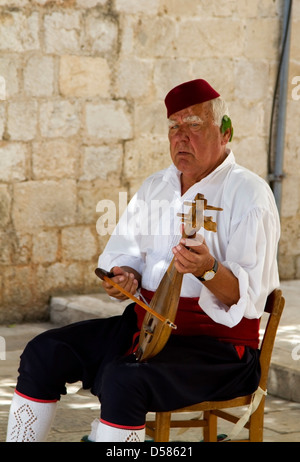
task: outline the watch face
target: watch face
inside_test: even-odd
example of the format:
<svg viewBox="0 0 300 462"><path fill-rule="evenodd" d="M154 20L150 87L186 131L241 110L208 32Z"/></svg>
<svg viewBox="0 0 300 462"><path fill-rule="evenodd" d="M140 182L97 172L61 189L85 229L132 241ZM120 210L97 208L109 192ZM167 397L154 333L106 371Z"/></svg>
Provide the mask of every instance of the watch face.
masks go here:
<svg viewBox="0 0 300 462"><path fill-rule="evenodd" d="M214 278L215 274L215 272L214 271L210 271L208 272L204 275L205 282L206 281L208 281Z"/></svg>

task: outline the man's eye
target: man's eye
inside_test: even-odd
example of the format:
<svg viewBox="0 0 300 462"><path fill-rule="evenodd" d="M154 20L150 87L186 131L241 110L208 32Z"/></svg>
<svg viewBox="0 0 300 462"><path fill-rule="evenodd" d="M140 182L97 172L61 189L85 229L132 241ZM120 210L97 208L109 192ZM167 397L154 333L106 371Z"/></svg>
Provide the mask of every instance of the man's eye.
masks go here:
<svg viewBox="0 0 300 462"><path fill-rule="evenodd" d="M200 128L201 124L196 122L189 124L190 128L193 130Z"/></svg>

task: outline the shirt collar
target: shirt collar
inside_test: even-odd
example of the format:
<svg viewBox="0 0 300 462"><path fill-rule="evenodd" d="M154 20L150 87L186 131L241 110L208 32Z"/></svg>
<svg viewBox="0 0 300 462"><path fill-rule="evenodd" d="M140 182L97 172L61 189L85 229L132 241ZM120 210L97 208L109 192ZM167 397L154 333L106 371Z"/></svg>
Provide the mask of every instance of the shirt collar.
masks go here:
<svg viewBox="0 0 300 462"><path fill-rule="evenodd" d="M204 185L208 182L212 180L215 175L222 170L235 163L235 157L231 149L227 149L227 155L223 162L214 170L209 174L201 180L192 186L199 185ZM175 191L180 191L181 195L181 180L180 182L181 173L175 166L173 163L169 168L167 168L163 176L163 180L170 184L174 187Z"/></svg>

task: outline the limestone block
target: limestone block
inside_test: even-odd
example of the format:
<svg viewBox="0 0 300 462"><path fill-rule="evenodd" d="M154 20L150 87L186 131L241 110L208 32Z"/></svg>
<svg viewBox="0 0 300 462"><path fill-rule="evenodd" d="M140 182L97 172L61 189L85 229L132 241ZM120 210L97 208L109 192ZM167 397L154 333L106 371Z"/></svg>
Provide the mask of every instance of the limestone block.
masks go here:
<svg viewBox="0 0 300 462"><path fill-rule="evenodd" d="M5 82L5 86L6 100L15 95L19 92L19 84L18 73L20 65L19 66L19 61L18 57L14 56L6 56L0 57L0 76L4 77Z"/></svg>
<svg viewBox="0 0 300 462"><path fill-rule="evenodd" d="M295 279L296 277L296 271L295 267L296 263L294 258L292 258L292 255L288 254L280 254L278 259L279 273L280 274L284 275L284 279Z"/></svg>
<svg viewBox="0 0 300 462"><path fill-rule="evenodd" d="M228 27L225 26L226 22L225 18L210 18L206 19L199 17L193 19L188 18L178 22L178 30L177 37L179 38L176 42L176 56L182 57L182 56L199 59L217 57L224 59L224 57L230 58L241 55L243 51L243 25L240 19L229 18L228 23Z"/></svg>
<svg viewBox="0 0 300 462"><path fill-rule="evenodd" d="M58 232L55 230L50 230L44 231L45 230L33 234L32 257L33 263L48 263L55 262L57 258L58 246Z"/></svg>
<svg viewBox="0 0 300 462"><path fill-rule="evenodd" d="M31 140L36 137L37 129L37 113L38 107L37 102L33 100L27 101L17 101L9 103L8 112L8 122L7 126L10 139L15 140L21 140L26 141Z"/></svg>
<svg viewBox="0 0 300 462"><path fill-rule="evenodd" d="M143 13L147 15L154 15L158 13L159 3L160 5L160 0L138 0L140 1L132 0L115 0L115 9L120 12L128 14L132 14Z"/></svg>
<svg viewBox="0 0 300 462"><path fill-rule="evenodd" d="M234 61L231 60L219 58L204 58L202 59L193 61L192 66L192 72L193 78L203 78L209 82L221 95L227 102L234 98L235 88L235 84L233 76L235 68Z"/></svg>
<svg viewBox="0 0 300 462"><path fill-rule="evenodd" d="M6 230L0 231L0 264L9 265L25 265L30 263L31 253L31 236L28 234L24 234L23 230L19 233L9 227L8 226Z"/></svg>
<svg viewBox="0 0 300 462"><path fill-rule="evenodd" d="M34 12L28 16L24 13L20 11L8 11L8 10L0 14L0 20L1 24L0 33L0 50L5 51L22 52L39 49L40 46L39 41L39 16L37 12Z"/></svg>
<svg viewBox="0 0 300 462"><path fill-rule="evenodd" d="M134 31L136 23L135 16L131 15L121 15L120 18L120 56L124 56L128 57L130 55L134 54L134 43L135 39L134 38L135 34Z"/></svg>
<svg viewBox="0 0 300 462"><path fill-rule="evenodd" d="M31 96L50 96L53 94L54 86L54 62L52 57L46 56L34 55L28 59L24 71L24 89L26 93Z"/></svg>
<svg viewBox="0 0 300 462"><path fill-rule="evenodd" d="M26 160L28 153L28 149L26 145L21 143L0 143L0 181L6 182L17 181L24 181L27 175L26 168Z"/></svg>
<svg viewBox="0 0 300 462"><path fill-rule="evenodd" d="M7 96L6 95L6 81L4 77L5 76L0 75L0 101L2 101L6 100Z"/></svg>
<svg viewBox="0 0 300 462"><path fill-rule="evenodd" d="M81 34L81 13L78 11L72 11L70 12L54 12L51 14L45 15L44 19L45 37L45 47L47 53L54 53L58 54L75 53L80 50Z"/></svg>
<svg viewBox="0 0 300 462"><path fill-rule="evenodd" d="M5 108L4 104L0 102L0 141L3 137L3 136L5 128Z"/></svg>
<svg viewBox="0 0 300 462"><path fill-rule="evenodd" d="M13 264L18 265L27 265L31 263L32 239L32 235L28 233L24 234L24 230L20 230L20 232L14 231L12 234L12 246L13 250L12 259Z"/></svg>
<svg viewBox="0 0 300 462"><path fill-rule="evenodd" d="M235 155L237 163L249 169L260 176L265 179L267 175L267 159L265 153L267 150L267 142L264 137L254 136L243 137L243 134L241 138L234 138L232 142L229 145L233 151Z"/></svg>
<svg viewBox="0 0 300 462"><path fill-rule="evenodd" d="M162 104L163 114L166 118L166 110L164 104L164 99L167 93L175 86L180 84L185 81L190 80L194 78L200 78L202 75L193 75L191 69L192 65L192 61L183 57L178 57L178 59L168 58L159 59L155 64L153 81L155 88L156 97ZM154 116L157 116L156 112Z"/></svg>
<svg viewBox="0 0 300 462"><path fill-rule="evenodd" d="M298 2L293 2L293 11L292 9L293 16L296 20L300 20L300 3Z"/></svg>
<svg viewBox="0 0 300 462"><path fill-rule="evenodd" d="M14 196L13 213L12 213L14 224L17 230L23 229L32 231L41 226L50 227L55 227L74 224L76 211L76 184L75 180L70 180L67 179L59 181L31 181L14 185Z"/></svg>
<svg viewBox="0 0 300 462"><path fill-rule="evenodd" d="M108 180L78 181L78 208L77 219L79 223L91 224L96 230L96 223L99 216L96 210L97 205L99 201L108 199L113 201L116 205L118 202L118 192L123 189L119 181L113 181L110 174Z"/></svg>
<svg viewBox="0 0 300 462"><path fill-rule="evenodd" d="M228 101L229 112L232 122L234 129L234 140L236 137L240 138L247 137L255 132L258 136L262 136L266 133L265 108L265 103L260 102L254 105L249 102L242 101L236 102L238 101Z"/></svg>
<svg viewBox="0 0 300 462"><path fill-rule="evenodd" d="M86 32L84 37L84 41L85 49L95 54L104 53L108 53L113 54L117 52L118 40L118 24L113 17L108 17L101 15L96 11L92 10L85 18L85 26Z"/></svg>
<svg viewBox="0 0 300 462"><path fill-rule="evenodd" d="M209 9L213 2L207 1L196 2L193 0L160 0L160 4L159 11L162 14L166 14L170 16L189 16L193 17L193 16L205 13L206 17L210 15ZM125 0L122 1L125 2Z"/></svg>
<svg viewBox="0 0 300 462"><path fill-rule="evenodd" d="M159 136L167 138L168 134L168 129L166 108L164 104L163 100L157 102L157 101L147 104L143 104L142 100L140 103L137 102L134 107L134 121L135 135L136 137L153 135L154 136Z"/></svg>
<svg viewBox="0 0 300 462"><path fill-rule="evenodd" d="M89 103L86 104L86 126L88 135L100 139L107 139L111 140L122 139L130 139L132 136L132 121L125 101L120 100L116 101L110 101L106 103L99 104Z"/></svg>
<svg viewBox="0 0 300 462"><path fill-rule="evenodd" d="M247 19L246 24L245 56L250 59L271 59L269 58L277 59L281 29L277 18L272 19L266 18L257 18L253 19Z"/></svg>
<svg viewBox="0 0 300 462"><path fill-rule="evenodd" d="M28 265L29 266L9 267L5 268L3 272L4 282L3 300L5 304L15 304L18 306L23 306L29 303L34 299L36 292L36 288L34 272L32 267Z"/></svg>
<svg viewBox="0 0 300 462"><path fill-rule="evenodd" d="M103 292L102 282L95 274L95 269L98 265L98 256L102 252L104 247L100 244L98 247L98 251L97 258L94 260L90 262L85 262L85 268L83 277L84 287L85 293L92 292L90 293L100 292L98 291Z"/></svg>
<svg viewBox="0 0 300 462"><path fill-rule="evenodd" d="M289 100L287 106L286 121L286 125L285 129L286 135L292 138L296 136L294 135L299 132L299 127L300 105L300 100ZM300 90L299 93L300 95Z"/></svg>
<svg viewBox="0 0 300 462"><path fill-rule="evenodd" d="M107 0L76 0L76 2L77 6L85 8L92 8L95 6L100 6L104 5L109 1Z"/></svg>
<svg viewBox="0 0 300 462"><path fill-rule="evenodd" d="M290 135L291 136L286 136L286 140L284 156L284 160L283 169L285 173L289 177L300 177L300 172L299 168L300 162L300 148L298 139L294 136Z"/></svg>
<svg viewBox="0 0 300 462"><path fill-rule="evenodd" d="M284 179L282 183L282 190L281 213L281 217L296 217L299 212L300 214L300 189L299 185L300 183L299 179L299 175L293 177L292 175L287 175ZM300 232L299 235L300 238ZM300 245L299 248L300 251Z"/></svg>
<svg viewBox="0 0 300 462"><path fill-rule="evenodd" d="M41 103L39 116L40 120L40 128L42 136L49 137L68 137L76 134L80 127L80 116L81 110L79 101L53 100Z"/></svg>
<svg viewBox="0 0 300 462"><path fill-rule="evenodd" d="M80 152L78 144L73 142L57 139L58 140L53 140L33 143L32 160L32 167L34 179L48 179L71 178L76 178L80 154Z"/></svg>
<svg viewBox="0 0 300 462"><path fill-rule="evenodd" d="M116 89L117 95L121 97L135 98L142 98L145 105L145 98L149 98L149 94L151 89L152 63L150 60L142 60L134 58L127 59L122 59L118 65Z"/></svg>
<svg viewBox="0 0 300 462"><path fill-rule="evenodd" d="M257 12L257 16L263 17L264 18L277 17L281 15L282 14L283 6L282 2L280 0L276 0L272 2L268 0L259 0L258 5ZM245 0L244 0L245 3L250 3ZM250 4L248 6L249 10L250 8ZM295 3L297 2L292 2Z"/></svg>
<svg viewBox="0 0 300 462"><path fill-rule="evenodd" d="M89 146L84 148L84 157L82 171L82 175L80 176L80 180L93 180L99 178L106 180L110 172L115 172L119 178L122 166L123 149L121 145L110 145L108 146Z"/></svg>
<svg viewBox="0 0 300 462"><path fill-rule="evenodd" d="M14 7L22 7L27 5L30 1L31 0L12 0L9 2L7 1L9 0L0 0L0 6L7 6L8 4L9 3L9 6Z"/></svg>
<svg viewBox="0 0 300 462"><path fill-rule="evenodd" d="M87 261L97 257L98 251L97 243L94 235L88 227L82 226L66 228L62 229L62 255L64 260L69 261L82 261Z"/></svg>
<svg viewBox="0 0 300 462"><path fill-rule="evenodd" d="M281 254L286 255L300 255L300 238L299 217L299 213L293 217L294 216L281 216L281 229L282 233L281 240Z"/></svg>
<svg viewBox="0 0 300 462"><path fill-rule="evenodd" d="M39 291L44 294L49 294L54 295L61 291L72 290L75 286L79 291L83 286L83 278L84 266L80 262L68 263L56 262L52 264L39 265L36 272L36 280L39 287Z"/></svg>
<svg viewBox="0 0 300 462"><path fill-rule="evenodd" d="M1 185L0 183L0 227L6 227L10 220L10 218L11 196L9 192L9 189L7 185Z"/></svg>
<svg viewBox="0 0 300 462"><path fill-rule="evenodd" d="M72 56L62 56L60 60L60 68L59 81L60 91L62 95L66 96L89 97L93 96L108 97L109 95L110 83L110 70L106 60L102 58L96 57Z"/></svg>
<svg viewBox="0 0 300 462"><path fill-rule="evenodd" d="M161 17L159 16L145 16L147 15L141 17L137 16L131 27L133 28L132 33L133 52L135 56L143 58L171 57L176 56L177 47L181 41L181 37L177 43L176 36L176 23L174 19L166 16ZM127 28L123 28L123 33L128 34Z"/></svg>
<svg viewBox="0 0 300 462"><path fill-rule="evenodd" d="M0 230L0 264L3 265L8 265L12 263L12 248L13 250L11 236L9 232L4 230Z"/></svg>
<svg viewBox="0 0 300 462"><path fill-rule="evenodd" d="M299 61L300 51L299 39L300 29L300 18L298 15L298 20L294 20L293 23L291 31L291 36L290 53L290 57L295 56ZM294 4L293 6L293 17L295 17L294 14ZM300 12L300 9L298 5L298 9ZM292 2L295 4L297 2Z"/></svg>
<svg viewBox="0 0 300 462"><path fill-rule="evenodd" d="M236 63L234 79L235 83L235 97L237 101L242 100L255 102L259 100L265 101L266 97L271 95L273 88L267 77L268 75L268 63L265 61L256 61L239 59Z"/></svg>
<svg viewBox="0 0 300 462"><path fill-rule="evenodd" d="M168 166L171 164L171 160L169 152L169 143L167 138L141 137L135 140L127 142L125 146L125 154L124 175L126 179L134 179L142 177L145 178L151 174Z"/></svg>

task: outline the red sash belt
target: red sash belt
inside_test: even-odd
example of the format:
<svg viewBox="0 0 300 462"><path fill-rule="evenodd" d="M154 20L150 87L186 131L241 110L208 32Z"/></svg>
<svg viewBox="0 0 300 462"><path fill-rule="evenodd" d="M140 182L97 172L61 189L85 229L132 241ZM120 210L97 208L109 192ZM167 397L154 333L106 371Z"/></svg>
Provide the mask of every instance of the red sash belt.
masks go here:
<svg viewBox="0 0 300 462"><path fill-rule="evenodd" d="M222 341L230 343L239 346L249 346L256 349L259 344L259 319L248 319L244 317L236 326L230 328L214 321L202 310L198 303L199 298L192 298L180 297L179 302L175 323L178 329L172 331L172 335L182 335L186 336L199 335L205 335L215 337ZM142 324L145 314L145 310L136 304L135 309L138 320L138 328L141 329ZM149 303L154 293L142 288L141 293Z"/></svg>

